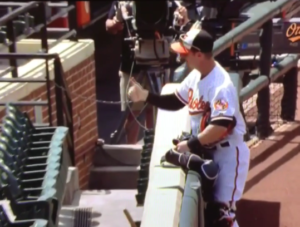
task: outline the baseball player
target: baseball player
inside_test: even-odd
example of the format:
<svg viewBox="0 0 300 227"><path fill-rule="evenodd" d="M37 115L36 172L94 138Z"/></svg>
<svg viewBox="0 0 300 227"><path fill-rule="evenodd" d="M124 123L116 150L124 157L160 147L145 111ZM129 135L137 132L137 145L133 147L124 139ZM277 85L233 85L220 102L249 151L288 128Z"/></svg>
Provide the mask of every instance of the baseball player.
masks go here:
<svg viewBox="0 0 300 227"><path fill-rule="evenodd" d="M193 28L187 33L181 36L179 42L171 44L171 50L179 54L185 58L187 64L192 70L173 94L163 95L156 95L144 89L133 79L131 81L131 86L128 92L129 98L134 102L144 101L165 110L178 110L187 104L191 120L192 137L187 141L182 141L177 144L175 150L180 155L186 155L187 151L197 154L197 152L207 145L209 145L213 161L219 166L219 173L216 179L213 191L213 200L208 202L206 208L207 227L239 227L235 218L236 202L241 199L245 184L248 172L250 155L249 149L243 139L246 129L244 120L240 112L238 96L235 88L228 73L214 59L212 53L214 40L206 31ZM207 125L207 113L210 113L210 119ZM188 162L189 159L179 159L179 160ZM184 166L190 163L178 163Z"/></svg>

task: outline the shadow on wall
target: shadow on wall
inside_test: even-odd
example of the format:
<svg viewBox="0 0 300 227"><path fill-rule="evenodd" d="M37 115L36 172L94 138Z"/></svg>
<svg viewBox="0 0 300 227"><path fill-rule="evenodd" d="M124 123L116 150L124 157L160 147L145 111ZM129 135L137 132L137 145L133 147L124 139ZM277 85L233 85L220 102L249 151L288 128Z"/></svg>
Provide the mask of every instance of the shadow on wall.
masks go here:
<svg viewBox="0 0 300 227"><path fill-rule="evenodd" d="M278 227L280 226L279 222L280 212L280 203L276 202L257 201L251 200L242 200L238 202L237 207L237 218L239 225L239 226L246 227L254 227L252 226L259 227Z"/></svg>
<svg viewBox="0 0 300 227"><path fill-rule="evenodd" d="M99 22L96 29L93 29L93 37L95 44L95 53L96 71L97 79L98 83L101 82L105 83L112 80L118 80L118 71L120 62L120 58L122 39L122 35L114 35L108 34L105 28L105 24L106 18L105 18Z"/></svg>
<svg viewBox="0 0 300 227"><path fill-rule="evenodd" d="M119 35L112 35L107 33L105 28L105 24L106 18L98 22L95 26L91 26L85 33L84 36L87 38L93 38L95 45L95 49L96 85L97 94L96 95L97 100L114 101L120 101L119 88L119 78L118 73L120 62L120 57L122 42L122 37ZM104 104L99 102L97 103L98 121L98 133L99 137L104 139L107 143L109 141L110 135L117 127L121 118L120 105L114 105Z"/></svg>
<svg viewBox="0 0 300 227"><path fill-rule="evenodd" d="M98 21L78 34L78 39L93 39L95 46L95 56L96 76L98 81L101 82L106 83L111 80L115 80L118 79L118 71L120 62L120 58L122 39L121 35L112 35L108 33L105 28L105 22L108 17L104 17L104 18Z"/></svg>

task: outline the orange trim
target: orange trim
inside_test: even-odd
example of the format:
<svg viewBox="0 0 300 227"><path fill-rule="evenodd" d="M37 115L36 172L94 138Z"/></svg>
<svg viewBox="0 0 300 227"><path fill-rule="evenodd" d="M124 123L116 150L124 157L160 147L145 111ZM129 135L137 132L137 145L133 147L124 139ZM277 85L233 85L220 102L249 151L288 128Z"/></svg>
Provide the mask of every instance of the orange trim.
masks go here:
<svg viewBox="0 0 300 227"><path fill-rule="evenodd" d="M235 171L234 186L234 187L231 198L231 204L234 200L234 197L237 187L238 169L239 167L239 150L237 146L236 149L236 162L237 162Z"/></svg>
<svg viewBox="0 0 300 227"><path fill-rule="evenodd" d="M205 116L202 117L200 125L200 132L203 132L206 127L206 123L208 119L210 116L210 114L208 113L206 113Z"/></svg>
<svg viewBox="0 0 300 227"><path fill-rule="evenodd" d="M184 56L184 55L188 55L189 51L181 42L173 42L175 43L171 43L170 48L170 50L176 53L180 54Z"/></svg>
<svg viewBox="0 0 300 227"><path fill-rule="evenodd" d="M157 39L161 39L161 34L160 36L159 31L158 33L156 30L155 35Z"/></svg>
<svg viewBox="0 0 300 227"><path fill-rule="evenodd" d="M191 115L194 115L201 114L205 111L203 110L199 110L201 111L193 111L195 112L189 111L190 116Z"/></svg>
<svg viewBox="0 0 300 227"><path fill-rule="evenodd" d="M89 1L76 1L77 20L77 24L79 28L80 28L85 25L89 23L91 19L90 16L90 5Z"/></svg>

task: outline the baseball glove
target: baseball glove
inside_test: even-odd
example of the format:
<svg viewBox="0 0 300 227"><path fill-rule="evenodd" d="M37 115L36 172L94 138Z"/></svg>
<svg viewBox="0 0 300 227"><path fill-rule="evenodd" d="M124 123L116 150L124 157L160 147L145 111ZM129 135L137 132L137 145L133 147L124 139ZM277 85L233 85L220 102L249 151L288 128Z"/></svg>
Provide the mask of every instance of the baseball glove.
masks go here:
<svg viewBox="0 0 300 227"><path fill-rule="evenodd" d="M173 145L174 145L176 146L179 142L184 141L186 141L190 139L191 137L192 139L192 135L191 134L186 132L182 132L182 134L175 139L172 140Z"/></svg>
<svg viewBox="0 0 300 227"><path fill-rule="evenodd" d="M166 162L168 162L172 164L177 166L179 165L178 161L178 157L180 154L173 149L170 149L165 155L161 157L161 165L162 165ZM186 132L182 132L182 134L175 139L172 140L173 145L175 145L176 146L179 142L188 140L190 139L192 135L191 134Z"/></svg>
<svg viewBox="0 0 300 227"><path fill-rule="evenodd" d="M180 155L181 154L176 151L177 150L171 149L161 158L161 165L165 164L164 163L164 162L168 162L176 166L181 166L181 165L178 160ZM193 137L194 136L189 133L185 132L181 132L183 133L175 139L172 140L173 145L175 145L176 146L179 142L184 141L186 141ZM207 158L207 155L204 155L208 153L206 148L202 147L204 148L198 151L192 151L192 153L197 155L203 158ZM190 153L188 152L184 153L182 154L185 154Z"/></svg>

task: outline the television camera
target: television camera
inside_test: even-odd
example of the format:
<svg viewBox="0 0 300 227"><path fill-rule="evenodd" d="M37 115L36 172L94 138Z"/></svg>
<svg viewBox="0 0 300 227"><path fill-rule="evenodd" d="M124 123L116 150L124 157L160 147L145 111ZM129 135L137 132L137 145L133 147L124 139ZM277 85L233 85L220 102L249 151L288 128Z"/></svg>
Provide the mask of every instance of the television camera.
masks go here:
<svg viewBox="0 0 300 227"><path fill-rule="evenodd" d="M170 75L169 64L170 55L169 48L169 39L164 35L168 27L169 19L169 1L165 0L161 0L159 1L118 1L115 10L118 21L123 21L127 25L129 37L125 37L125 41L129 42L134 55L134 64L138 65L141 70L137 79L140 82L144 82L144 76L148 83L150 91L154 93L160 93L163 84L169 82ZM118 143L124 134L124 125L128 116L131 112L130 103L128 103L128 107L123 115L121 122L116 131L111 134L111 143ZM136 119L138 123L145 109L146 104ZM153 115L154 122L156 117L156 112L154 108Z"/></svg>
<svg viewBox="0 0 300 227"><path fill-rule="evenodd" d="M119 2L117 8L117 16L118 20L124 20L130 30L134 32L134 34L124 40L132 43L132 49L134 53L135 64L142 66L154 67L157 66L165 66L168 64L170 55L169 52L169 42L164 35L168 25L169 15L169 1L165 0L160 1L141 1ZM122 13L122 7L124 7L130 12L132 16L127 16Z"/></svg>

